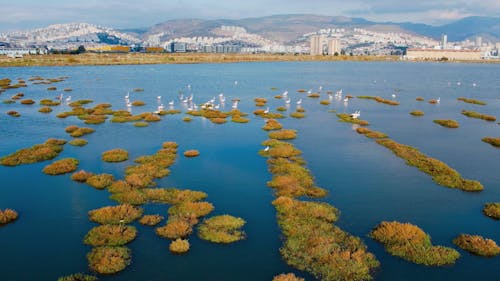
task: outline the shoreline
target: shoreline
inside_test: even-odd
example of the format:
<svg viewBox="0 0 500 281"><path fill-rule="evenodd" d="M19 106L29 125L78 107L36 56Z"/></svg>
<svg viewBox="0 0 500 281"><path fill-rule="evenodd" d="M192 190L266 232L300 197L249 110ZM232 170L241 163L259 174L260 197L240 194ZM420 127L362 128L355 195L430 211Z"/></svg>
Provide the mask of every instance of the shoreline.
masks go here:
<svg viewBox="0 0 500 281"><path fill-rule="evenodd" d="M264 62L329 62L346 61L371 62L440 62L433 60L401 60L399 56L323 56L295 55L287 54L283 55L271 54L218 54L196 53L175 54L167 53L87 53L77 55L61 54L39 55L28 55L21 58L9 58L5 56L0 57L0 67L23 67L46 66L95 66L118 65L137 65L160 64L191 64L214 63ZM441 63L482 63L493 64L500 63L500 60L460 61L455 60Z"/></svg>

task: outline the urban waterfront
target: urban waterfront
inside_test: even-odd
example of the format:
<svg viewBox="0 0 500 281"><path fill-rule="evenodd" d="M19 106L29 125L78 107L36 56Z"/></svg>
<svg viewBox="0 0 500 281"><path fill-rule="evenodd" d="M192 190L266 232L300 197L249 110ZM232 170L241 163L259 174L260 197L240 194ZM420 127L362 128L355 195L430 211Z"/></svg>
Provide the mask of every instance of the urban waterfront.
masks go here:
<svg viewBox="0 0 500 281"><path fill-rule="evenodd" d="M52 99L62 93L73 100L92 99L92 104L111 103L114 110L127 108L123 97L129 92L131 100L143 100L146 106L130 108L133 114L157 110L157 96L162 96L163 104L174 99L176 109L187 110L179 101L179 94L192 95L194 102L200 104L224 92L227 102L220 109L231 110L231 99L240 98L239 109L249 114L249 124L228 123L217 125L200 116L189 123L181 121L185 114L169 115L145 128L137 128L130 123L118 124L107 121L100 125L86 125L97 131L84 137L90 143L83 147L66 145L58 158L74 157L80 161L79 168L96 173L111 173L118 179L124 178L124 171L138 156L154 154L166 140L178 142L180 152L194 148L202 152L198 158L184 158L180 153L168 177L156 181L158 186L205 191L216 210L210 215L229 214L245 219L246 239L229 245L212 244L202 240L194 233L190 236L191 249L186 255L172 255L168 249L169 241L156 235L153 228L135 223L139 235L129 246L132 251L132 264L116 275L98 277L103 280L268 280L279 273L290 272L313 281L313 276L288 266L281 258L282 235L276 219L276 211L272 205L274 191L265 184L272 178L265 159L258 154L268 134L261 129L265 120L254 115L254 98L263 96L272 112L286 103L273 97L287 91L292 103L285 116L294 111L300 98L306 115L304 119L285 118L280 121L285 128L297 130L298 136L292 143L301 151L317 185L329 191L328 197L320 199L340 209L339 227L362 239L382 265L372 274L375 280L499 280L499 257L487 258L472 255L462 250L456 264L443 267L429 267L413 264L388 254L380 244L368 237L368 233L381 221L409 222L419 226L432 237L433 244L454 247L452 240L461 233L479 234L500 242L500 227L496 221L483 215L481 211L485 203L500 199L499 149L480 141L485 136L499 137L500 129L498 123L468 118L459 113L465 109L500 116L498 65L390 62L275 62L223 64L1 68L0 78L23 79L38 76L49 78L69 76L56 85L57 91L47 91L47 85L30 85L26 88L8 90L0 95L2 101L19 92L34 100ZM12 167L0 166L1 184L0 209L11 208L19 212L19 220L0 228L1 280L55 280L61 276L79 272L89 273L86 255L92 248L83 244L83 237L95 224L89 221L87 211L117 203L109 199L109 192L72 181L68 175L49 176L40 172L51 161ZM54 115L71 109L64 103L47 115L38 112L40 105L2 104L0 108L0 157L55 137L70 140L64 129L70 125L85 126L75 117L60 119ZM480 181L485 187L481 193L470 193L437 185L429 176L407 165L390 151L356 132L351 124L339 122L336 113L351 113L361 110L361 118L370 121L369 128L387 133L392 140L416 147L421 151L446 163L467 178ZM120 163L104 163L100 153L113 148L124 148L130 152L130 160ZM320 100L330 99L327 92L340 90L354 97L347 102L333 98L329 105L321 105ZM378 96L400 102L397 107L355 97L362 95ZM455 119L461 124L459 129L443 128L433 123L433 119ZM160 213L167 218L167 206L147 203L144 208L146 214ZM476 98L488 104L482 107L457 101L458 97ZM321 99L314 99L296 91L300 89L318 91L321 85ZM408 112L419 109L426 113L421 117L413 117ZM22 115L16 119L4 113L11 109ZM438 98L441 103L429 105L428 100ZM73 88L71 93L62 92L63 88ZM136 88L143 88L144 92L132 92ZM424 97L424 102L416 101L416 97Z"/></svg>

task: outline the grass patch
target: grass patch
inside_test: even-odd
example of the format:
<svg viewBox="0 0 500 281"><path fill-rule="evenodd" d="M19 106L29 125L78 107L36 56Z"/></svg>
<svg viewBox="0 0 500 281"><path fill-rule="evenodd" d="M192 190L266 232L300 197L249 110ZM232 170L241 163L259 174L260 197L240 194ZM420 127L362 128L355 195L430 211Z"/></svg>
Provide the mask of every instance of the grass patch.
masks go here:
<svg viewBox="0 0 500 281"><path fill-rule="evenodd" d="M14 117L20 117L21 115L19 112L11 110L12 111L9 111L8 110L7 115Z"/></svg>
<svg viewBox="0 0 500 281"><path fill-rule="evenodd" d="M312 98L319 98L320 96L320 94L318 93L310 93L312 94L308 94L307 97Z"/></svg>
<svg viewBox="0 0 500 281"><path fill-rule="evenodd" d="M496 117L491 115L483 114L473 111L462 110L462 112L461 113L466 116L472 118L481 119L487 121L493 122L496 121Z"/></svg>
<svg viewBox="0 0 500 281"><path fill-rule="evenodd" d="M295 139L297 136L297 131L295 130L287 129L284 129L280 130L271 132L268 134L269 138L273 139L282 140L288 140Z"/></svg>
<svg viewBox="0 0 500 281"><path fill-rule="evenodd" d="M378 131L374 131L367 128L361 127L360 127L356 129L356 131L357 133L362 134L369 138L378 139L387 138L388 136L384 133Z"/></svg>
<svg viewBox="0 0 500 281"><path fill-rule="evenodd" d="M136 238L137 232L136 228L134 226L116 225L101 225L91 229L86 235L84 239L84 243L95 247L104 246L121 246L131 242Z"/></svg>
<svg viewBox="0 0 500 281"><path fill-rule="evenodd" d="M188 236L192 233L192 225L186 221L184 220L179 219L177 220L169 220L169 221L165 226L159 227L155 230L157 234L158 235L165 238L174 240L177 239L184 238Z"/></svg>
<svg viewBox="0 0 500 281"><path fill-rule="evenodd" d="M421 264L429 266L440 266L452 264L461 256L455 249L439 246L433 246L429 235L416 226L408 223L392 222L388 222L384 221L375 227L370 234L372 238L382 243L390 254L400 257L406 260L417 264Z"/></svg>
<svg viewBox="0 0 500 281"><path fill-rule="evenodd" d="M280 274L274 277L272 281L305 281L305 279L303 278L297 277L295 274L291 273L286 274L282 273L284 274Z"/></svg>
<svg viewBox="0 0 500 281"><path fill-rule="evenodd" d="M53 111L50 107L43 107L39 109L38 112L43 113L49 113Z"/></svg>
<svg viewBox="0 0 500 281"><path fill-rule="evenodd" d="M485 105L488 103L479 100L466 98L464 97L461 97L457 98L457 100L462 101L466 103L474 104L479 105Z"/></svg>
<svg viewBox="0 0 500 281"><path fill-rule="evenodd" d="M139 221L139 223L143 225L154 226L161 222L164 218L164 217L157 214L153 215L144 215Z"/></svg>
<svg viewBox="0 0 500 281"><path fill-rule="evenodd" d="M148 200L152 202L159 203L174 205L180 204L184 202L195 202L200 201L207 198L207 194L203 192L198 191L194 191L186 189L187 190L182 190L174 188L147 188L143 190L143 191Z"/></svg>
<svg viewBox="0 0 500 281"><path fill-rule="evenodd" d="M102 153L101 157L103 161L108 162L122 162L127 160L128 158L128 153L126 150L122 149L111 149L113 150L109 150Z"/></svg>
<svg viewBox="0 0 500 281"><path fill-rule="evenodd" d="M424 101L424 98L420 96L416 98L416 101Z"/></svg>
<svg viewBox="0 0 500 281"><path fill-rule="evenodd" d="M492 203L486 203L483 209L483 213L487 216L494 219L499 220L500 220L500 204L499 202L496 202Z"/></svg>
<svg viewBox="0 0 500 281"><path fill-rule="evenodd" d="M298 111L290 113L290 117L294 118L299 119L305 118L306 115L304 113Z"/></svg>
<svg viewBox="0 0 500 281"><path fill-rule="evenodd" d="M61 277L58 278L57 281L98 281L98 278L92 275L89 275L81 273L75 273L77 274L73 274Z"/></svg>
<svg viewBox="0 0 500 281"><path fill-rule="evenodd" d="M467 251L473 254L481 256L492 257L500 254L500 247L496 243L496 242L490 239L484 238L478 235L461 234L453 240L453 243L462 249Z"/></svg>
<svg viewBox="0 0 500 281"><path fill-rule="evenodd" d="M188 150L183 153L183 155L186 157L192 158L190 157L196 157L200 155L200 152L197 150Z"/></svg>
<svg viewBox="0 0 500 281"><path fill-rule="evenodd" d="M417 116L417 117L422 116L425 114L423 111L417 110L413 110L415 111L410 112L410 115Z"/></svg>
<svg viewBox="0 0 500 281"><path fill-rule="evenodd" d="M111 274L116 273L123 270L130 264L131 258L131 251L126 247L112 247L107 246L103 247L99 247L93 248L91 252L87 254L87 258L89 263L89 267L94 271L100 274Z"/></svg>
<svg viewBox="0 0 500 281"><path fill-rule="evenodd" d="M44 167L43 170L44 173L50 175L58 175L72 172L76 170L78 166L79 162L77 159L73 158L66 158L64 159L58 160Z"/></svg>
<svg viewBox="0 0 500 281"><path fill-rule="evenodd" d="M184 239L176 239L170 243L169 248L170 251L175 254L182 254L188 252L190 248L190 244L189 244L188 240Z"/></svg>
<svg viewBox="0 0 500 281"><path fill-rule="evenodd" d="M84 139L77 138L75 139L74 139L68 142L70 145L77 146L84 146L88 144L88 141Z"/></svg>
<svg viewBox="0 0 500 281"><path fill-rule="evenodd" d="M215 243L225 243L223 244L232 243L241 240L245 238L245 233L240 230L246 222L242 219L228 215L220 215L207 219L199 226L199 230L198 234L201 239Z"/></svg>
<svg viewBox="0 0 500 281"><path fill-rule="evenodd" d="M71 179L78 182L86 182L88 178L89 178L94 175L93 173L85 171L86 170L81 170L77 172L76 172L71 175Z"/></svg>
<svg viewBox="0 0 500 281"><path fill-rule="evenodd" d="M382 103L394 106L399 105L399 102L398 102L394 100L388 100L383 98L379 96L357 96L357 98L362 99L369 99L374 100L379 103Z"/></svg>
<svg viewBox="0 0 500 281"><path fill-rule="evenodd" d="M163 110L159 112L159 115L163 116L164 115L169 115L180 114L181 112L181 110L178 110L172 109L170 110Z"/></svg>
<svg viewBox="0 0 500 281"><path fill-rule="evenodd" d="M361 126L368 126L369 124L369 122L365 120L352 118L350 114L340 113L341 114L337 114L337 116L339 119L339 121L349 123L357 124Z"/></svg>
<svg viewBox="0 0 500 281"><path fill-rule="evenodd" d="M182 120L185 122L191 122L193 119L191 117L187 116L185 118L184 116Z"/></svg>
<svg viewBox="0 0 500 281"><path fill-rule="evenodd" d="M457 128L459 127L459 123L457 121L449 119L447 120L441 120L437 119L439 120L433 120L433 122L444 127L451 128Z"/></svg>
<svg viewBox="0 0 500 281"><path fill-rule="evenodd" d="M21 100L20 103L24 105L30 105L35 104L35 101L31 99L23 99L25 100Z"/></svg>
<svg viewBox="0 0 500 281"><path fill-rule="evenodd" d="M143 193L143 192L137 189L132 189L128 191L113 193L109 198L121 204L142 205L148 202L147 198L146 197Z"/></svg>
<svg viewBox="0 0 500 281"><path fill-rule="evenodd" d="M282 112L287 111L287 108L282 106L279 107L275 110Z"/></svg>
<svg viewBox="0 0 500 281"><path fill-rule="evenodd" d="M14 210L10 209L6 209L4 210L0 210L0 225L4 225L12 222L18 219L18 213Z"/></svg>
<svg viewBox="0 0 500 281"><path fill-rule="evenodd" d="M111 224L116 225L121 224L128 224L136 220L142 216L143 210L140 208L135 207L129 204L122 204L115 206L109 206L89 211L88 215L91 221L96 222L100 224Z"/></svg>
<svg viewBox="0 0 500 281"><path fill-rule="evenodd" d="M125 172L126 176L125 178L126 182L134 187L142 188L154 185L153 178L162 178L169 175L170 171L167 168L175 162L177 150L175 149L161 149L155 154L147 156L138 157L135 161L139 165L130 166L126 168Z"/></svg>
<svg viewBox="0 0 500 281"><path fill-rule="evenodd" d="M84 99L82 100L78 100L70 103L69 106L72 107L79 107L83 105L89 104L93 102L93 100L88 99Z"/></svg>
<svg viewBox="0 0 500 281"><path fill-rule="evenodd" d="M417 167L420 170L430 175L437 184L466 191L479 191L483 190L483 187L479 181L464 179L457 171L448 166L444 163L434 158L432 158L422 153L417 149L406 145L400 144L390 139L381 139L376 141L377 143L389 149L399 157L405 159L408 165Z"/></svg>
<svg viewBox="0 0 500 281"><path fill-rule="evenodd" d="M321 103L319 104L324 105L329 105L331 102L328 100L323 100L319 102Z"/></svg>
<svg viewBox="0 0 500 281"><path fill-rule="evenodd" d="M242 117L239 115L232 115L231 121L237 123L248 123L250 120L247 118Z"/></svg>
<svg viewBox="0 0 500 281"><path fill-rule="evenodd" d="M280 197L272 202L278 213L278 222L285 237L284 245L280 250L281 255L288 264L311 273L317 278L323 280L371 280L370 272L380 265L374 255L368 252L366 247L360 239L345 232L332 224L338 219L338 211L333 207L325 203L300 201L287 197Z"/></svg>
<svg viewBox="0 0 500 281"><path fill-rule="evenodd" d="M482 139L483 142L488 143L493 146L496 147L500 147L500 138L490 137L486 137Z"/></svg>
<svg viewBox="0 0 500 281"><path fill-rule="evenodd" d="M282 129L283 127L277 120L273 119L268 119L262 129L267 131L278 130Z"/></svg>
<svg viewBox="0 0 500 281"><path fill-rule="evenodd" d="M104 174L99 174L90 176L86 181L87 184L97 189L103 189L109 186L114 182L114 177L112 176L114 175L102 173Z"/></svg>
<svg viewBox="0 0 500 281"><path fill-rule="evenodd" d="M85 135L90 134L94 132L95 132L95 130L91 128L87 127L77 127L76 129L71 131L69 134L73 137L81 137ZM68 129L67 127L66 130Z"/></svg>
<svg viewBox="0 0 500 281"><path fill-rule="evenodd" d="M23 164L29 164L49 160L55 158L63 150L63 146L66 142L65 140L49 139L43 144L37 144L32 147L19 150L7 156L2 157L0 160L0 164L7 166L15 166Z"/></svg>
<svg viewBox="0 0 500 281"><path fill-rule="evenodd" d="M150 125L146 122L137 122L133 124L135 125L133 126L138 127L147 127Z"/></svg>

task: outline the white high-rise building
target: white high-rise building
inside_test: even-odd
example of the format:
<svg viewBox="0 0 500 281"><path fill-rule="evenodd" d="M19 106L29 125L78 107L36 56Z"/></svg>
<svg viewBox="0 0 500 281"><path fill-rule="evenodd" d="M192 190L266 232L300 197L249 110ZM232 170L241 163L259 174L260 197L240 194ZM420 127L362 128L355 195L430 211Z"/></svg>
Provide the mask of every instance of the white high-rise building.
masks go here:
<svg viewBox="0 0 500 281"><path fill-rule="evenodd" d="M447 43L448 45L447 38L447 34L442 34L441 41L441 48L444 50L448 48Z"/></svg>
<svg viewBox="0 0 500 281"><path fill-rule="evenodd" d="M340 55L341 51L340 39L334 38L328 40L328 54L331 55L335 55L337 52L337 55Z"/></svg>
<svg viewBox="0 0 500 281"><path fill-rule="evenodd" d="M476 38L476 44L475 42L476 47L481 48L482 46L482 37L478 36Z"/></svg>
<svg viewBox="0 0 500 281"><path fill-rule="evenodd" d="M321 35L313 35L311 36L310 37L310 55L322 55L323 53L323 39Z"/></svg>

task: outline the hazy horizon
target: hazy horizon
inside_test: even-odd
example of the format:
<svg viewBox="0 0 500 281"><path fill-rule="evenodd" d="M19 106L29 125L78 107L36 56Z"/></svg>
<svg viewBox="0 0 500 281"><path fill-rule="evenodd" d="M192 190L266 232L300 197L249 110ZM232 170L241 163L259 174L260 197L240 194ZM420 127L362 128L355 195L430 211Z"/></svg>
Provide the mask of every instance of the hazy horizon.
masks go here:
<svg viewBox="0 0 500 281"><path fill-rule="evenodd" d="M374 21L411 22L439 25L451 22L469 16L488 16L497 17L500 13L500 2L495 0L447 1L436 2L429 0L424 0L407 5L401 5L399 1L389 0L378 1L374 4L367 0L355 0L347 3L337 0L314 0L306 2L295 0L275 0L271 6L262 0L246 1L236 1L222 3L214 0L178 0L168 3L158 0L145 0L141 3L129 1L101 1L91 0L76 3L59 0L49 0L42 2L31 0L23 0L4 4L2 9L9 12L3 14L0 18L0 32L7 32L38 28L53 24L75 22L84 22L121 29L134 28L143 28L172 19L196 18L207 19L238 19L252 17L259 17L282 14L314 14L332 16L359 17Z"/></svg>

